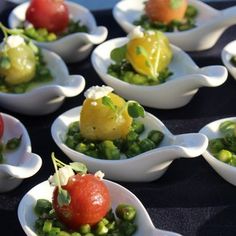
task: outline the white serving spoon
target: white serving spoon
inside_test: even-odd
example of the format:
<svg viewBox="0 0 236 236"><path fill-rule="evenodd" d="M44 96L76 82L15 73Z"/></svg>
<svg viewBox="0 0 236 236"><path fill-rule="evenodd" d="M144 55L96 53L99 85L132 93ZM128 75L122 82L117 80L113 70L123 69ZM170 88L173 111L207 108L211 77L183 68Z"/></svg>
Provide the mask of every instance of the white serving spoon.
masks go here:
<svg viewBox="0 0 236 236"><path fill-rule="evenodd" d="M236 79L236 67L232 65L232 63L230 61L231 57L236 55L236 40L234 41L233 41L227 44L223 49L221 53L221 60L222 58L223 63L229 71L233 78Z"/></svg>
<svg viewBox="0 0 236 236"><path fill-rule="evenodd" d="M169 66L170 71L174 74L168 78L166 82L158 85L152 86L135 85L123 81L108 74L107 71L109 65L113 63L110 57L111 51L115 48L120 47L127 43L129 39L126 37L122 38L118 38L107 41L96 47L91 56L92 65L102 80L108 85L114 88L115 92L128 100L136 100L141 104L150 107L162 109L169 109L181 107L190 102L190 101L197 92L200 87L214 87L222 85L226 81L228 74L227 69L222 66L210 66L199 68L186 52L175 46L171 45L173 53L173 58Z"/></svg>
<svg viewBox="0 0 236 236"><path fill-rule="evenodd" d="M38 155L31 152L31 144L29 136L26 129L20 121L13 117L5 113L1 113L3 118L4 126L4 133L1 140L4 144L10 139L14 138L18 138L22 135L21 143L17 150L4 152L3 155L4 160L3 164L0 164L0 192L4 192L9 191L17 187L23 180L23 179L28 178L32 176L37 173L40 168L42 164L42 160Z"/></svg>
<svg viewBox="0 0 236 236"><path fill-rule="evenodd" d="M51 129L51 133L54 140L58 146L71 160L86 163L90 171L94 173L98 170L102 170L106 174L106 178L119 181L138 182L138 181L143 182L151 181L159 178L163 175L173 160L182 157L187 158L191 158L199 156L204 152L208 144L207 139L203 134L194 133L174 135L167 129L163 123L154 116L149 113L145 113L145 118L138 118L145 126L145 132L143 136L147 137L147 133L151 130L159 130L164 133L164 138L159 147L131 158L127 159L123 156L121 160L107 160L90 157L71 149L64 143L69 124L80 119L80 115L81 107L76 107L60 115L53 123Z"/></svg>
<svg viewBox="0 0 236 236"><path fill-rule="evenodd" d="M215 157L207 150L202 154L205 159L220 176L228 182L236 186L236 167L230 165L219 160ZM222 135L219 131L219 126L222 122L227 121L232 121L236 122L236 117L229 117L227 118L223 118L212 122L204 126L199 132L200 133L206 135L209 140L222 137Z"/></svg>
<svg viewBox="0 0 236 236"><path fill-rule="evenodd" d="M186 51L196 51L208 49L214 46L217 41L224 31L230 26L235 24L236 20L236 6L232 7L222 10L217 10L203 2L198 0L189 0L189 5L193 6L197 9L199 13L197 17L196 23L196 27L192 29L186 31L178 32L169 32L165 33L169 39L170 42ZM128 33L136 26L132 23L136 20L140 18L140 16L144 14L144 2L147 0L124 0L117 3L113 9L113 15L118 24Z"/></svg>
<svg viewBox="0 0 236 236"><path fill-rule="evenodd" d="M42 51L44 60L51 72L53 77L53 81L46 83L39 84L28 91L24 93L18 94L6 93L0 92L0 106L12 111L24 114L31 115L42 115L51 113L58 109L62 104L66 97L71 97L79 95L83 90L85 86L85 80L82 76L78 75L69 75L68 69L66 65L60 57L54 53L44 49Z"/></svg>
<svg viewBox="0 0 236 236"><path fill-rule="evenodd" d="M86 8L76 3L67 1L65 2L68 7L69 13L71 18L76 21L80 19L80 22L88 27L89 31L88 33L75 33L64 37L52 42L41 42L33 41L37 46L45 48L49 50L53 51L62 57L64 61L68 63L81 61L87 57L91 51L94 44L98 44L102 42L106 39L108 33L107 28L101 26L97 27L95 19L91 12ZM26 11L29 5L29 2L20 5L13 9L9 16L8 23L10 28L17 28L25 19Z"/></svg>
<svg viewBox="0 0 236 236"><path fill-rule="evenodd" d="M124 203L133 205L136 208L137 212L136 224L138 225L138 229L134 236L145 236L143 235L152 236L179 236L181 235L173 232L165 231L155 228L145 208L137 197L131 192L127 189L116 183L107 180L103 180L107 186L109 190L112 202L112 208L115 209L119 204ZM37 236L34 229L34 225L36 218L36 216L33 209L36 203L37 199L46 199L51 201L52 197L52 193L54 188L49 185L48 181L44 181L34 187L28 192L26 194L22 199L19 205L18 210L18 218L23 229L27 236Z"/></svg>

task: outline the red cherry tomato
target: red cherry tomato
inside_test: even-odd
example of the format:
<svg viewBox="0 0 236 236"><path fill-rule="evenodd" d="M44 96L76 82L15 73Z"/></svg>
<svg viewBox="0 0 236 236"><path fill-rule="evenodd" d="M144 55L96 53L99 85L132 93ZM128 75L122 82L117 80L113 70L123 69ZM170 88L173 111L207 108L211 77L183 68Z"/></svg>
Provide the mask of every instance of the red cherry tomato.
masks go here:
<svg viewBox="0 0 236 236"><path fill-rule="evenodd" d="M2 115L0 113L0 140L2 138L4 130L4 126L3 119Z"/></svg>
<svg viewBox="0 0 236 236"><path fill-rule="evenodd" d="M69 20L69 14L68 9L64 2L64 0L31 0L31 2L26 12L26 20L33 24L35 28L45 28L50 32L58 33L63 31L68 26Z"/></svg>
<svg viewBox="0 0 236 236"><path fill-rule="evenodd" d="M64 223L68 227L75 230L79 228L82 224L88 224L93 225L100 221L107 213L110 209L111 205L111 202L108 188L106 186L103 181L91 174L83 175L77 174L69 179L68 184L62 187L69 192L71 199L70 204L61 206L59 205L57 200L58 192L58 188L55 188L53 195L53 207L60 221Z"/></svg>

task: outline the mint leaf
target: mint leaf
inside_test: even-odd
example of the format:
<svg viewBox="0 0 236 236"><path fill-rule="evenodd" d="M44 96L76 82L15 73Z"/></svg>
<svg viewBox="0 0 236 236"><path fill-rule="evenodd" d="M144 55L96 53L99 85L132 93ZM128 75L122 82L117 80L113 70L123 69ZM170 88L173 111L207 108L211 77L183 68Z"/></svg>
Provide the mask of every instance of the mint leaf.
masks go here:
<svg viewBox="0 0 236 236"><path fill-rule="evenodd" d="M74 171L78 173L85 174L87 173L87 168L85 164L77 162L71 162L73 163L69 163L69 164Z"/></svg>
<svg viewBox="0 0 236 236"><path fill-rule="evenodd" d="M133 101L129 102L128 103L128 111L129 115L133 118L144 117L145 112L143 107L138 103Z"/></svg>
<svg viewBox="0 0 236 236"><path fill-rule="evenodd" d="M114 111L116 111L116 107L112 101L110 97L106 96L105 95L102 99L102 104L106 106L107 106Z"/></svg>
<svg viewBox="0 0 236 236"><path fill-rule="evenodd" d="M127 48L126 50L126 45L123 46L118 48L113 49L110 54L111 59L117 63L119 63L124 59L126 58L126 54Z"/></svg>
<svg viewBox="0 0 236 236"><path fill-rule="evenodd" d="M63 189L60 189L58 192L57 200L59 205L61 206L65 205L69 205L71 200L71 199L70 195L68 191Z"/></svg>
<svg viewBox="0 0 236 236"><path fill-rule="evenodd" d="M183 0L171 0L170 3L171 8L174 9L179 9L177 8L181 7L182 3L183 5Z"/></svg>

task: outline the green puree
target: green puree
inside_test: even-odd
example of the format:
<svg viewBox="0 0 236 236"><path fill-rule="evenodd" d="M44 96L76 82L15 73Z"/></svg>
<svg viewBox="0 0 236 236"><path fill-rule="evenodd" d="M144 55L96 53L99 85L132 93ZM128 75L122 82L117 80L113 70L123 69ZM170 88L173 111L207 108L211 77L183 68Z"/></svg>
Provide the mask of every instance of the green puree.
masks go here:
<svg viewBox="0 0 236 236"><path fill-rule="evenodd" d="M236 122L232 121L225 121L220 124L219 129L220 134L221 132L222 137L210 140L209 143L208 149L214 157L223 162L233 166L236 166Z"/></svg>
<svg viewBox="0 0 236 236"><path fill-rule="evenodd" d="M37 29L33 27L34 26L24 28L23 24L23 22L19 28L23 29L24 30L24 34L30 38L40 42L49 42L54 41L70 34L81 32L88 32L88 27L85 25L81 24L81 22L80 21L76 21L70 20L69 24L66 30L63 32L57 35L54 33L48 32L47 29L43 28L39 28Z"/></svg>
<svg viewBox="0 0 236 236"><path fill-rule="evenodd" d="M196 22L196 18L198 14L198 12L196 8L194 6L188 5L185 15L184 19L182 21L176 20L174 20L168 24L164 24L164 23L156 21L151 21L146 14L142 15L139 19L133 22L135 26L136 25L139 25L146 30L158 30L164 32L184 31L191 29L195 27L196 27L195 22Z"/></svg>
<svg viewBox="0 0 236 236"><path fill-rule="evenodd" d="M96 225L91 226L87 224L80 226L77 231L73 231L69 229L62 223L57 219L55 212L52 206L52 203L45 199L38 199L36 204L34 208L35 212L38 217L35 223L35 229L38 236L101 236L99 235L108 236L132 236L136 232L138 227L135 221L136 215L137 213L135 208L131 205L126 204L122 204L118 205L114 212L110 210L105 217L100 220Z"/></svg>
<svg viewBox="0 0 236 236"><path fill-rule="evenodd" d="M140 121L134 120L132 124L132 128L125 139L110 140L98 141L94 141L88 140L83 137L80 132L79 122L75 122L71 123L68 129L65 141L65 143L68 147L84 154L95 158L111 160L117 160L121 158L121 154L123 154L128 158L134 157L139 154L155 148L159 146L164 137L163 133L157 130L153 130L149 132L146 138L141 139L140 135L144 133L145 127Z"/></svg>
<svg viewBox="0 0 236 236"><path fill-rule="evenodd" d="M36 72L34 77L31 81L19 84L20 85L11 85L6 83L4 78L3 76L1 77L0 75L0 92L9 93L14 93L18 94L23 93L30 89L31 88L36 86L39 84L45 83L49 82L53 80L51 73L43 59L43 57L40 49L39 49L37 54L36 55Z"/></svg>
<svg viewBox="0 0 236 236"><path fill-rule="evenodd" d="M140 85L157 85L165 82L167 78L173 74L168 68L166 68L162 71L160 72L158 77L155 78L146 76L138 73L135 70L131 64L126 58L126 45L123 46L118 48L113 49L110 55L111 59L115 62L113 64L109 65L107 72L110 75L123 81L131 84Z"/></svg>

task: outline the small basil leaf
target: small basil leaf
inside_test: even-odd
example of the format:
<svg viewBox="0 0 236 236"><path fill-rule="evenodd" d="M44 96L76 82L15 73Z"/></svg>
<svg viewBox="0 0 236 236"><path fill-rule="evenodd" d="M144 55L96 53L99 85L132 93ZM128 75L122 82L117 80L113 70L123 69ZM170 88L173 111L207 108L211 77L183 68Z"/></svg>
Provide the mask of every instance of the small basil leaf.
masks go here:
<svg viewBox="0 0 236 236"><path fill-rule="evenodd" d="M106 106L107 106L114 111L116 111L116 107L112 101L110 97L106 96L105 95L102 99L102 104Z"/></svg>
<svg viewBox="0 0 236 236"><path fill-rule="evenodd" d="M76 172L78 173L85 174L87 173L87 168L85 164L77 162L71 162L73 163L69 163L70 167Z"/></svg>
<svg viewBox="0 0 236 236"><path fill-rule="evenodd" d="M119 63L124 59L126 58L126 54L127 48L126 50L126 45L123 46L118 48L116 48L112 50L110 55L111 59L117 63Z"/></svg>
<svg viewBox="0 0 236 236"><path fill-rule="evenodd" d="M68 191L63 189L60 189L58 193L57 200L59 205L61 206L65 205L69 205L71 201L71 199L70 195Z"/></svg>
<svg viewBox="0 0 236 236"><path fill-rule="evenodd" d="M129 103L128 104L128 111L129 115L133 118L144 117L144 113L145 113L144 109L139 103L135 102L131 102Z"/></svg>

